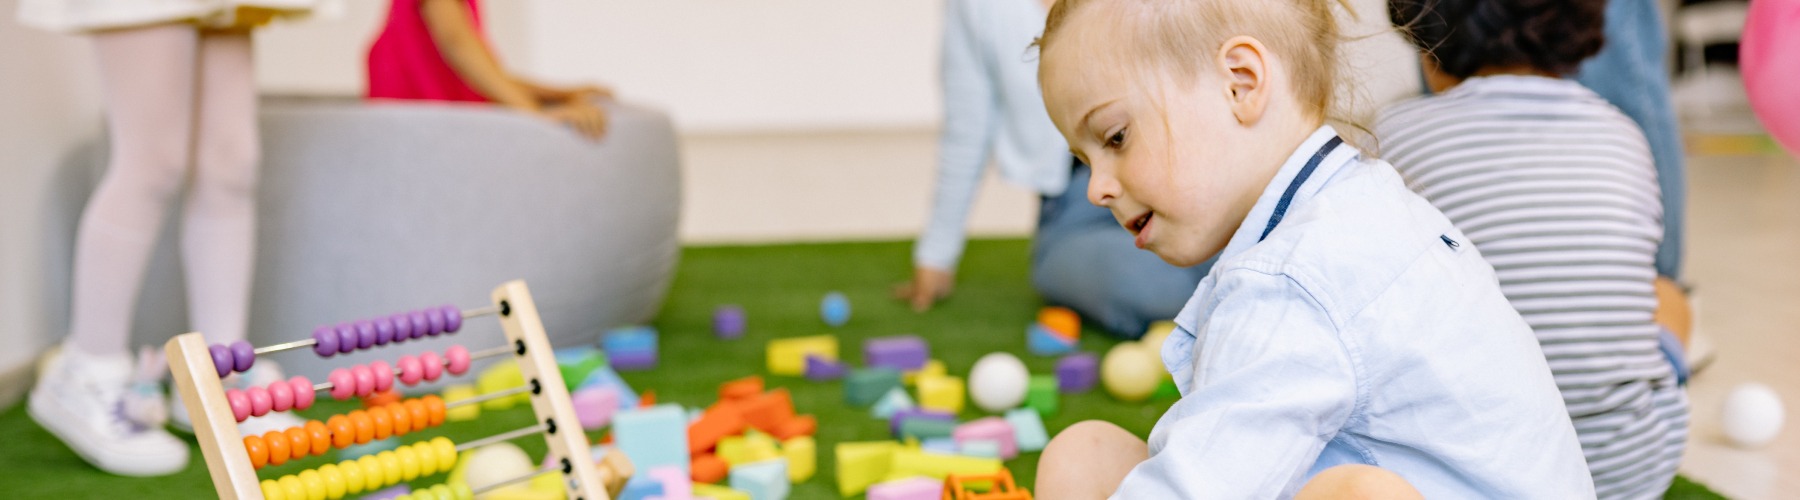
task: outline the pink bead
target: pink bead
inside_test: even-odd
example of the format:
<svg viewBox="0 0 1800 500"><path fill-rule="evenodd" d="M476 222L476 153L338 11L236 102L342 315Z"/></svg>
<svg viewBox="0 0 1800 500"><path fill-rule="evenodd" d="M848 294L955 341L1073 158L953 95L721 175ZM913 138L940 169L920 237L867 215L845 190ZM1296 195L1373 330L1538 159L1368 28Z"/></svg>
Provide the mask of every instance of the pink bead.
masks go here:
<svg viewBox="0 0 1800 500"><path fill-rule="evenodd" d="M373 371L366 365L359 365L351 369L355 381L356 395L365 397L373 394L375 385Z"/></svg>
<svg viewBox="0 0 1800 500"><path fill-rule="evenodd" d="M333 386L331 390L331 395L333 399L340 400L345 400L355 394L355 379L349 370L340 368L331 371L328 376L328 380Z"/></svg>
<svg viewBox="0 0 1800 500"><path fill-rule="evenodd" d="M259 416L267 414L270 410L272 406L272 400L270 395L266 389L262 387L253 387L246 392L251 404L252 415Z"/></svg>
<svg viewBox="0 0 1800 500"><path fill-rule="evenodd" d="M241 390L235 389L230 389L226 391L226 397L235 419L240 423L251 416L252 410L251 403L248 397Z"/></svg>
<svg viewBox="0 0 1800 500"><path fill-rule="evenodd" d="M444 366L442 359L435 353L428 351L421 354L419 358L422 368L424 381L435 381L442 373Z"/></svg>
<svg viewBox="0 0 1800 500"><path fill-rule="evenodd" d="M460 345L454 345L446 350L445 355L447 359L447 369L452 375L459 376L467 372L470 367L471 363L470 355L466 348Z"/></svg>
<svg viewBox="0 0 1800 500"><path fill-rule="evenodd" d="M293 405L293 392L290 386L279 381L270 385L267 390L271 397L272 405L271 410L279 412L289 410Z"/></svg>
<svg viewBox="0 0 1800 500"><path fill-rule="evenodd" d="M376 360L368 365L371 369L374 377L375 391L377 393L385 392L392 388L395 375L391 365L382 360Z"/></svg>
<svg viewBox="0 0 1800 500"><path fill-rule="evenodd" d="M408 355L400 358L398 362L400 370L400 378L403 383L408 386L412 386L421 381L423 375L422 372L423 368L419 360L412 356Z"/></svg>
<svg viewBox="0 0 1800 500"><path fill-rule="evenodd" d="M295 376L287 381L294 395L294 401L293 408L297 410L305 410L312 406L315 399L315 391L310 380L302 376Z"/></svg>

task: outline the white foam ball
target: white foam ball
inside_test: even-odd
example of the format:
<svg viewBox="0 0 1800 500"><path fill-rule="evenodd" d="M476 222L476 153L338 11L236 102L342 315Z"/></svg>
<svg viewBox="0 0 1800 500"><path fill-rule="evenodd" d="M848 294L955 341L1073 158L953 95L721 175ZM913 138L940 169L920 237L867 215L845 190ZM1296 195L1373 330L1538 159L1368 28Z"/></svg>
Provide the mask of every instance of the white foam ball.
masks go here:
<svg viewBox="0 0 1800 500"><path fill-rule="evenodd" d="M1725 400L1721 421L1724 433L1731 442L1742 448L1756 448L1767 444L1779 434L1784 420L1784 410L1779 397L1773 389L1759 383L1745 383L1734 389Z"/></svg>
<svg viewBox="0 0 1800 500"><path fill-rule="evenodd" d="M999 412L1018 407L1025 400L1029 381L1029 371L1020 359L1010 353L995 352L982 356L971 369L969 390L971 398L978 408L991 412Z"/></svg>
<svg viewBox="0 0 1800 500"><path fill-rule="evenodd" d="M471 488L479 488L519 477L531 471L535 468L527 454L519 447L511 443L502 442L477 448L466 458L465 481ZM524 484L509 485L502 490L525 490Z"/></svg>

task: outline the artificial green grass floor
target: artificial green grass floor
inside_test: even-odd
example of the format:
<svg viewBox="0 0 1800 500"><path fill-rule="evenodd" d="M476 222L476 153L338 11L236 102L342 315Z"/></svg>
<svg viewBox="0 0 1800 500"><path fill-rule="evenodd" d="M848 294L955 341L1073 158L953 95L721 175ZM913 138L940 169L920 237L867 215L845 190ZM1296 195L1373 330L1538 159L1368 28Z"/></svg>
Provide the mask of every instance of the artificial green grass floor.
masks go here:
<svg viewBox="0 0 1800 500"><path fill-rule="evenodd" d="M1027 240L971 241L952 298L928 313L916 314L889 297L890 287L910 273L910 242L685 248L676 281L655 327L661 332L661 363L657 369L622 374L639 391L654 391L658 400L693 407L713 403L719 383L747 375L764 375L770 387L788 387L798 411L818 416L819 470L812 480L794 486L792 498L836 498L832 447L840 442L888 439L886 424L843 402L842 384L766 376L763 345L774 338L829 333L839 336L842 357L859 365L861 341L870 337L914 333L931 341L932 356L945 362L952 374L962 376L982 354L1000 350L1017 353L1034 373L1053 373L1055 359L1031 356L1025 352L1024 331L1043 302L1029 288ZM187 470L171 476L143 479L112 476L91 468L27 416L21 403L0 414L0 496L15 498L209 498L215 496L197 447ZM1144 437L1172 400L1132 405L1117 402L1098 391L1062 397L1060 412L1045 421L1052 433L1080 420L1102 418ZM451 423L413 436L483 436L528 425L534 420L527 409L485 413L479 421ZM741 304L749 317L749 333L742 339L722 342L710 333L712 309L721 304ZM818 304L825 292L842 291L853 304L852 320L842 328L827 328L819 319ZM1666 497L1686 499L1723 498L1703 486L1679 477ZM1038 454L1028 453L1007 463L1020 485L1033 485ZM324 464L325 458L315 457L264 470L263 477L276 477ZM1102 353L1115 342L1090 328L1080 341L1083 350ZM314 419L349 410L343 403L323 402L306 414ZM536 458L545 451L542 439L514 440ZM971 405L961 416L965 420L984 416ZM441 475L414 482L415 486L442 482Z"/></svg>

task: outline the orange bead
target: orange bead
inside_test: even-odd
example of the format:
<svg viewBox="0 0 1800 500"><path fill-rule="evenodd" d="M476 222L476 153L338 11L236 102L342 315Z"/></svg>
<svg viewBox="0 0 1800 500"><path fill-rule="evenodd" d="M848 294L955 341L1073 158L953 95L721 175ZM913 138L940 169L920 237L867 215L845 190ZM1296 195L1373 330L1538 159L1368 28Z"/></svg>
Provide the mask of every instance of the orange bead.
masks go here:
<svg viewBox="0 0 1800 500"><path fill-rule="evenodd" d="M309 436L310 454L315 455L323 455L331 449L332 441L331 433L327 427L322 423L316 420L310 420L303 426Z"/></svg>
<svg viewBox="0 0 1800 500"><path fill-rule="evenodd" d="M364 444L369 442L373 439L374 431L374 425L369 415L363 410L354 410L348 415L355 429L355 442L358 444Z"/></svg>
<svg viewBox="0 0 1800 500"><path fill-rule="evenodd" d="M419 399L406 400L404 404L410 415L414 430L422 430L429 427L430 420L429 412L424 403Z"/></svg>
<svg viewBox="0 0 1800 500"><path fill-rule="evenodd" d="M430 418L429 422L429 426L435 426L440 425L444 422L446 413L446 404L441 398L434 394L429 394L421 398L429 411Z"/></svg>
<svg viewBox="0 0 1800 500"><path fill-rule="evenodd" d="M343 415L334 415L327 420L326 424L331 434L331 442L333 447L341 449L349 446L355 443L355 429L350 419Z"/></svg>
<svg viewBox="0 0 1800 500"><path fill-rule="evenodd" d="M306 457L311 451L310 436L303 427L297 426L286 429L285 434L290 441L289 446L292 459L300 459Z"/></svg>
<svg viewBox="0 0 1800 500"><path fill-rule="evenodd" d="M383 406L396 402L398 402L402 399L399 391L391 389L390 390L373 394L362 399L365 409Z"/></svg>
<svg viewBox="0 0 1800 500"><path fill-rule="evenodd" d="M244 437L244 443L254 468L259 469L265 466L269 459L269 451L265 442L261 437L252 435Z"/></svg>
<svg viewBox="0 0 1800 500"><path fill-rule="evenodd" d="M382 440L388 438L392 433L392 425L393 421L389 412L385 407L375 407L363 410L368 414L373 425L374 440Z"/></svg>
<svg viewBox="0 0 1800 500"><path fill-rule="evenodd" d="M291 451L289 446L290 440L280 431L269 431L263 435L263 439L268 449L268 463L272 465L283 465L291 456Z"/></svg>
<svg viewBox="0 0 1800 500"><path fill-rule="evenodd" d="M401 403L396 402L388 404L384 407L390 415L393 422L393 427L394 435L398 436L414 431L413 424L410 414Z"/></svg>

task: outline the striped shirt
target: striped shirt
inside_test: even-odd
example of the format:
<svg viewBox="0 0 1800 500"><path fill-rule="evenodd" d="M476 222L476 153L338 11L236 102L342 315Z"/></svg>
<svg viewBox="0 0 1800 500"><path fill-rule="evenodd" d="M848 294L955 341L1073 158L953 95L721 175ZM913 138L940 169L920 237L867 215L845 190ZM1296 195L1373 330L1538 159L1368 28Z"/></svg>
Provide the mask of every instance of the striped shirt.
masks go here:
<svg viewBox="0 0 1800 500"><path fill-rule="evenodd" d="M1652 320L1657 304L1653 289L1655 253L1662 236L1660 195L1653 161L1643 134L1630 119L1593 92L1573 81L1530 76L1495 76L1470 79L1442 94L1401 103L1383 112L1375 127L1386 159L1398 169L1410 188L1441 209L1469 238L1494 268L1503 292L1535 332L1573 420L1600 498L1659 498L1674 476L1687 434L1687 402L1658 346L1659 326Z"/></svg>

